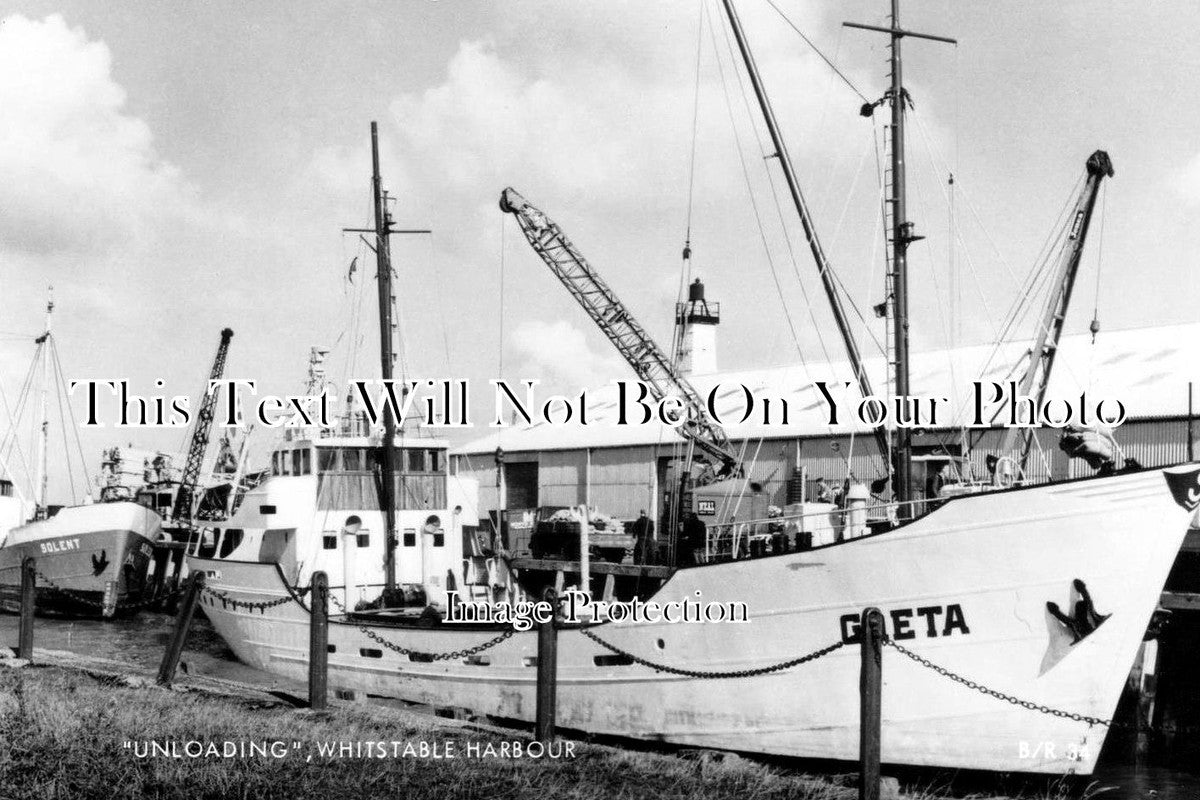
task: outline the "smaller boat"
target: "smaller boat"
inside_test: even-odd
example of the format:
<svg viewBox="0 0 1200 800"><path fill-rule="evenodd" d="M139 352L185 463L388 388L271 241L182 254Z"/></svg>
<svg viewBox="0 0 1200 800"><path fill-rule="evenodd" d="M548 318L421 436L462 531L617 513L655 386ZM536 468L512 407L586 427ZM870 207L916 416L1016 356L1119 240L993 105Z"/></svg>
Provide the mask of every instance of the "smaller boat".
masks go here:
<svg viewBox="0 0 1200 800"><path fill-rule="evenodd" d="M89 493L82 503L55 509L46 502L48 435L47 395L51 385L64 383L50 326L54 304L52 296L47 304L45 333L37 337L33 367L40 365L43 382L40 392L40 431L33 484L33 519L0 532L0 610L18 611L22 565L26 558L35 558L37 610L108 618L140 607L148 586L147 573L154 551L154 542L162 536L162 518L150 508L117 497L93 503ZM24 392L13 419L19 419L25 402L34 392ZM16 505L22 512L28 509L22 504Z"/></svg>
<svg viewBox="0 0 1200 800"><path fill-rule="evenodd" d="M0 608L7 611L18 611L20 566L25 558L32 557L38 574L36 600L38 609L80 615L111 617L122 611L137 607L147 587L147 575L154 548L153 542L162 536L161 518L151 510L133 502L121 501L65 507L48 519L34 521L10 531L0 547Z"/></svg>

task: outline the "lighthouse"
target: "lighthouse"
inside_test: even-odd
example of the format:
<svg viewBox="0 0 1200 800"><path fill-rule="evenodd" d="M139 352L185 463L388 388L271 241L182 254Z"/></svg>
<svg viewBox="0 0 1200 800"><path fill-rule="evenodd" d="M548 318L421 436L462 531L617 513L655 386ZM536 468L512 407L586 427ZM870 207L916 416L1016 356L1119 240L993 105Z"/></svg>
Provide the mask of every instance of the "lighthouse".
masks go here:
<svg viewBox="0 0 1200 800"><path fill-rule="evenodd" d="M717 369L716 350L716 328L719 323L719 304L705 300L705 288L701 280L697 279L688 288L688 300L676 304L676 327L681 329L680 368L683 375L701 375L715 373Z"/></svg>

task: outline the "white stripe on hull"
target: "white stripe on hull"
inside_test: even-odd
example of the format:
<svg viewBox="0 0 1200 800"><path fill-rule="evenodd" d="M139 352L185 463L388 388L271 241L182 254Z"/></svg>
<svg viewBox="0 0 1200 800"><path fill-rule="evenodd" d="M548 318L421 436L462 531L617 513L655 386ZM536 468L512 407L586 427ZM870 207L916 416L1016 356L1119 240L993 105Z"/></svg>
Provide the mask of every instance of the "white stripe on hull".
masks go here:
<svg viewBox="0 0 1200 800"><path fill-rule="evenodd" d="M897 531L803 552L681 570L652 598L660 603L691 598L748 603L750 623L607 625L596 631L614 645L654 662L699 670L727 671L771 665L827 645L842 637L842 619L872 605L883 608L892 634L912 632L901 644L936 663L1001 692L1083 716L1110 718L1187 526L1187 515L1171 498L1160 470L1087 481L964 497ZM850 761L858 757L858 648L851 645L819 660L775 674L743 679L699 680L661 673L639 665L597 667L592 658L611 654L575 630L559 633L559 725L587 731L716 748ZM883 759L890 763L1004 771L1089 774L1108 729L1021 708L958 685L887 648L883 668ZM523 721L534 716L536 633L517 634L489 651L490 665L416 662L385 649L379 659L360 654L360 648L380 649L351 624L330 625L329 684ZM303 680L307 673L308 611L298 601L260 613L229 609L206 597L204 610L241 660L265 670ZM240 599L267 600L287 591L275 565L192 559L193 567L211 572L210 585ZM464 649L492 637L486 630L374 628L380 635L405 647L431 653ZM1077 644L1045 608L1048 600L1070 612L1074 579L1084 580L1100 613L1112 616ZM950 625L946 608L961 607L962 625ZM934 606L942 613L915 613Z"/></svg>

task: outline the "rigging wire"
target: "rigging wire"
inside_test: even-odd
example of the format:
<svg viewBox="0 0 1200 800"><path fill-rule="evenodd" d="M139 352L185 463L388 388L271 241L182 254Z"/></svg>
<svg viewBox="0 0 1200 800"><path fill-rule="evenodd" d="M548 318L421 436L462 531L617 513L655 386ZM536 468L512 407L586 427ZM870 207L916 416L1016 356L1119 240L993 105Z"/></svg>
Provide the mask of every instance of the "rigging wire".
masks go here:
<svg viewBox="0 0 1200 800"><path fill-rule="evenodd" d="M87 466L87 460L85 456L74 411L68 399L67 383L58 350L56 339L51 338L50 342L58 381L60 399L64 402L68 411L74 435L77 450L80 460L80 467L84 477L85 493L90 499L91 495L90 485L87 478L90 473ZM66 443L66 431L64 427L64 446ZM69 455L68 457L68 472L69 470Z"/></svg>
<svg viewBox="0 0 1200 800"><path fill-rule="evenodd" d="M78 501L78 496L75 484L74 472L71 468L70 442L67 432L66 414L63 405L63 394L60 390L55 392L60 420L60 427L64 449L65 458L64 463L71 493L71 504L75 505ZM55 372L56 380L59 373Z"/></svg>
<svg viewBox="0 0 1200 800"><path fill-rule="evenodd" d="M807 292L804 281L800 278L798 265L795 259L795 255L783 216L782 207L771 170L765 167L767 160L774 155L768 153L756 126L750 124L764 165L764 169L772 192L772 198L784 229L784 238L795 274L800 284L805 301L812 316L812 305ZM852 296L836 271L829 267L828 272L835 281L843 296L860 320L866 319ZM743 102L749 116L753 119L754 113L751 108L749 96L741 71L734 66L734 70ZM733 51L733 47L728 28L722 26L727 50L730 55L731 63L736 65L737 59ZM820 327L813 318L814 328L821 342L827 361L829 361L828 351L820 334ZM871 335L877 347L882 347L876 338ZM780 298L783 299L782 291L780 287ZM714 38L714 48L718 47ZM751 198L753 204L753 195L751 191ZM797 349L799 353L799 346L797 342ZM749 188L749 179L747 183Z"/></svg>
<svg viewBox="0 0 1200 800"><path fill-rule="evenodd" d="M1095 289L1093 319L1091 325L1092 343L1095 343L1096 335L1099 331L1099 305L1103 260L1104 234L1106 215L1107 182L1101 185L1101 208L1099 238L1097 249L1096 285Z"/></svg>
<svg viewBox="0 0 1200 800"><path fill-rule="evenodd" d="M870 102L863 94L849 79L845 74L840 71L834 62L830 60L796 24L771 0L766 0L771 7L830 68L864 103ZM839 26L839 35L841 29Z"/></svg>
<svg viewBox="0 0 1200 800"><path fill-rule="evenodd" d="M719 56L716 61L738 156L749 197L772 278L776 288L795 348L803 366L807 368L791 312L785 300L757 202L754 195L753 187L738 131L725 73ZM718 50L715 32L710 24L714 50Z"/></svg>
<svg viewBox="0 0 1200 800"><path fill-rule="evenodd" d="M685 242L682 252L679 281L677 286L676 309L683 300L685 291L691 280L691 240L694 199L695 168L698 138L698 121L705 12L705 5L701 2L697 28L696 54L691 132L691 143L689 161L685 232ZM670 356L674 367L678 368L683 345L683 331L677 320L672 331Z"/></svg>
<svg viewBox="0 0 1200 800"><path fill-rule="evenodd" d="M33 472L23 450L20 445L18 430L19 419L23 415L24 405L27 400L32 382L32 377L37 360L36 355L29 366L15 405L10 407L7 395L0 386L0 396L9 419L9 427L0 445L0 452L7 463L9 455L15 450L25 471L25 476L32 488L32 478Z"/></svg>
<svg viewBox="0 0 1200 800"><path fill-rule="evenodd" d="M702 1L699 5L697 24L696 51L691 132L691 143L689 160L685 240L679 273L675 308L678 309L683 300L685 291L691 280L691 236L694 205L694 190L698 136L698 120L706 6ZM664 428L660 427L651 462L648 467L648 507L657 509L656 494L659 454L663 447ZM672 332L670 356L672 366L679 370L684 340L684 330L677 317ZM673 487L669 502L671 511L668 535L674 530L679 514ZM680 446L678 441L671 444L671 458L678 458Z"/></svg>

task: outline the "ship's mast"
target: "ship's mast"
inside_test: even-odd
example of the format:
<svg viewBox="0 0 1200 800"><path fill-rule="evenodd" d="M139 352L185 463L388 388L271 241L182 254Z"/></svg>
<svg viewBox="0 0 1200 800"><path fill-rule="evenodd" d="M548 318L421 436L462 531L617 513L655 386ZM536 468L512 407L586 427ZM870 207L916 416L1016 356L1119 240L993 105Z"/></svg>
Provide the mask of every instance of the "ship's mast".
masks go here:
<svg viewBox="0 0 1200 800"><path fill-rule="evenodd" d="M371 136L373 171L372 180L375 228L375 249L377 264L377 280L380 326L381 376L386 383L394 378L393 326L392 312L393 300L390 242L391 222L386 206L380 173L377 122L371 121ZM384 403L384 438L381 461L381 484L380 499L383 506L386 527L385 544L385 596L390 598L396 587L395 553L397 542L396 532L395 485L395 445L396 423L389 404Z"/></svg>
<svg viewBox="0 0 1200 800"><path fill-rule="evenodd" d="M894 395L904 401L909 395L909 334L907 268L907 252L909 244L924 237L913 235L913 222L907 221L906 208L905 138L904 108L909 99L903 87L902 71L901 40L906 36L956 44L954 39L902 30L899 20L899 0L891 0L891 24L889 28L846 22L844 26L887 33L890 39L891 86L883 99L863 107L863 114L869 117L875 105L887 101L891 108L890 142L891 148L891 190L887 201L891 208L891 243L892 247L891 284L893 319L893 355ZM895 470L893 488L902 518L911 516L911 507L906 502L912 499L911 474L911 428L897 425L895 435Z"/></svg>
<svg viewBox="0 0 1200 800"><path fill-rule="evenodd" d="M374 235L374 245L367 244L376 254L380 336L381 378L387 383L394 379L395 352L393 335L396 326L394 321L395 297L393 288L390 237L394 234L430 234L430 229L413 229L403 230L392 227L393 220L387 208L387 193L383 190L380 169L377 122L371 122L372 169L372 186L374 210L374 226L370 228L343 228L344 232ZM395 552L397 545L395 487L396 462L395 439L397 432L395 419L390 404L384 402L383 407L384 435L380 467L381 477L380 500L385 519L385 604L390 601L396 588Z"/></svg>
<svg viewBox="0 0 1200 800"><path fill-rule="evenodd" d="M45 518L47 509L46 503L48 484L48 432L49 428L48 407L50 345L52 314L54 308L53 287L49 286L44 333L35 340L41 352L40 418L40 429L38 441L37 474L35 484L35 516L40 519Z"/></svg>
<svg viewBox="0 0 1200 800"><path fill-rule="evenodd" d="M817 236L815 225L802 193L770 102L732 0L723 0L723 4L758 101L778 160L820 276L822 284L862 396L867 397L873 394L867 374L862 364L862 358L838 290L832 268ZM882 428L875 428L875 435L882 456L886 458L888 447L887 435Z"/></svg>

